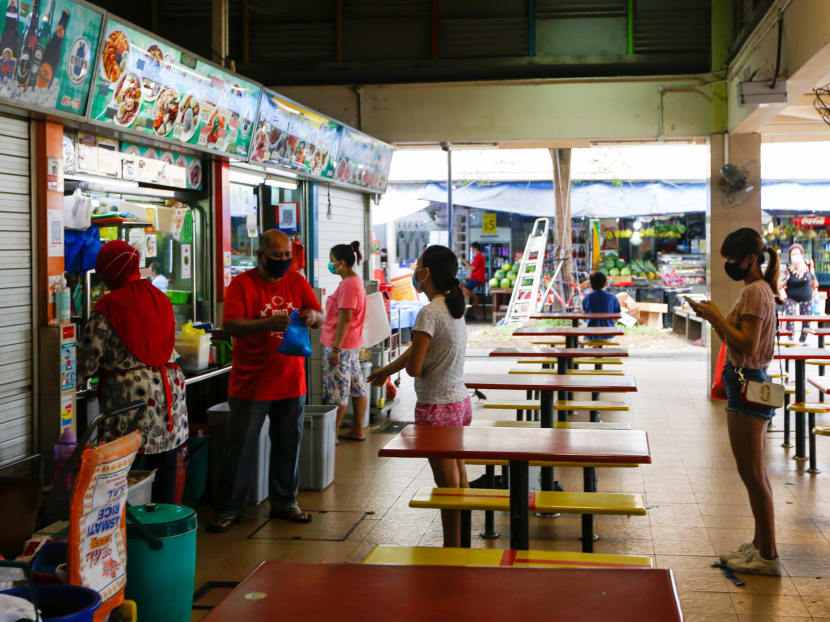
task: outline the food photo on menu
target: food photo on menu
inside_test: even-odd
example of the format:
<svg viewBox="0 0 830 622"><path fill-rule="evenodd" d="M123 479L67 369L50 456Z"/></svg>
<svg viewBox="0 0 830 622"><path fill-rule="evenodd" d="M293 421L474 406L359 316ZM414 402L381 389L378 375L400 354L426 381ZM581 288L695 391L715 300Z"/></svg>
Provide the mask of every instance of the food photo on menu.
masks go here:
<svg viewBox="0 0 830 622"><path fill-rule="evenodd" d="M175 141L198 145L213 150L247 156L251 129L261 89L198 59L167 45L160 45L148 35L111 18L102 39L102 51L92 98L91 118Z"/></svg>

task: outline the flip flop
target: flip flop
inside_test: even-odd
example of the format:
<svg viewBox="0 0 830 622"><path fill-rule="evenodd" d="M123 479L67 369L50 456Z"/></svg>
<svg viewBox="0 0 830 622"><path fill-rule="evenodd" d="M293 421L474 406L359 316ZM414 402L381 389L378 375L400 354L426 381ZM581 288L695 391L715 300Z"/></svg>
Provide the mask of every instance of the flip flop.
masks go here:
<svg viewBox="0 0 830 622"><path fill-rule="evenodd" d="M241 522L241 516L230 516L232 517L214 518L213 521L206 526L206 531L213 533L225 533L234 525L232 524Z"/></svg>
<svg viewBox="0 0 830 622"><path fill-rule="evenodd" d="M312 516L308 513L303 511L298 508L294 508L292 509L284 510L280 512L270 513L271 518L298 523L310 523L312 520Z"/></svg>
<svg viewBox="0 0 830 622"><path fill-rule="evenodd" d="M365 441L367 437L358 437L346 435L338 435L338 439L344 440L357 441Z"/></svg>

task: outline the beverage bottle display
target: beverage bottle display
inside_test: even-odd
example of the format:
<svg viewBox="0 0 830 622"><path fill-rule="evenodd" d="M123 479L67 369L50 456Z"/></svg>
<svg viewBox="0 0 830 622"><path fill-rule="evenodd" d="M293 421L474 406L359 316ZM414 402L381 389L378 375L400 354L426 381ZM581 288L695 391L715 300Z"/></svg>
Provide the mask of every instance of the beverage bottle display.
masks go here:
<svg viewBox="0 0 830 622"><path fill-rule="evenodd" d="M52 0L48 11L44 11L43 17L38 22L36 33L36 45L32 63L29 74L28 86L34 88L40 68L44 58L45 50L48 44L50 38L51 26L55 5L55 0Z"/></svg>
<svg viewBox="0 0 830 622"><path fill-rule="evenodd" d="M36 83L38 88L44 89L49 87L59 64L62 55L64 38L68 21L70 15L69 11L64 10L53 35L45 49L42 60L37 75Z"/></svg>
<svg viewBox="0 0 830 622"><path fill-rule="evenodd" d="M20 86L24 89L28 87L28 82L31 66L37 45L37 30L40 0L34 0L34 7L28 22L23 34L22 44L16 67L15 78Z"/></svg>
<svg viewBox="0 0 830 622"><path fill-rule="evenodd" d="M6 15L5 23L2 35L0 35L0 78L6 79L13 75L14 69L16 64L19 47L18 16L17 0L9 0Z"/></svg>
<svg viewBox="0 0 830 622"><path fill-rule="evenodd" d="M71 71L76 78L79 79L81 75L83 70L81 62L71 65ZM77 56L81 58L86 58L86 47L85 43L82 39L78 45L77 52Z"/></svg>

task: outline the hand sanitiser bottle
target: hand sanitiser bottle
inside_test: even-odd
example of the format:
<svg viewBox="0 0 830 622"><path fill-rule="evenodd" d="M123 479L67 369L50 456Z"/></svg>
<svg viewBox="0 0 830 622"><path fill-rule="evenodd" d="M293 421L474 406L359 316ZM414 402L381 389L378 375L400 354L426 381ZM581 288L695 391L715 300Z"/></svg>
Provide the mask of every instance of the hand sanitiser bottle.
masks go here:
<svg viewBox="0 0 830 622"><path fill-rule="evenodd" d="M62 284L57 287L55 295L56 299L56 315L57 323L62 324L69 324L71 319L71 301L70 290L64 277L62 281Z"/></svg>

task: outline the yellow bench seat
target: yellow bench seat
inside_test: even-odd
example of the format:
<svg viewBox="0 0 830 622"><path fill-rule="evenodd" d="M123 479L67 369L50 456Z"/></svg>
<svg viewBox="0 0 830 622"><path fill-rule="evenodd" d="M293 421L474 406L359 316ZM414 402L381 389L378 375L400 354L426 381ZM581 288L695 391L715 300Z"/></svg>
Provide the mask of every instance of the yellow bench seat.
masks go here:
<svg viewBox="0 0 830 622"><path fill-rule="evenodd" d="M619 346L622 344L620 342L612 340L604 340L600 339L592 340L583 339L580 343L581 343L583 347L587 346L596 347L615 346Z"/></svg>
<svg viewBox="0 0 830 622"><path fill-rule="evenodd" d="M616 412L627 412L630 410L629 406L621 402L605 401L577 401L570 400L566 401L554 401L554 410ZM541 406L539 400L530 400L492 401L488 400L482 408L486 409L509 410L540 410Z"/></svg>
<svg viewBox="0 0 830 622"><path fill-rule="evenodd" d="M824 426L818 427L818 426L813 428L813 434L817 435L826 436L830 436L830 426Z"/></svg>
<svg viewBox="0 0 830 622"><path fill-rule="evenodd" d="M830 403L797 403L789 405L790 412L795 413L811 413L816 414L830 412Z"/></svg>
<svg viewBox="0 0 830 622"><path fill-rule="evenodd" d="M379 545L373 548L363 563L385 565L410 565L484 567L555 568L652 568L652 561L649 556L619 555L540 550L518 551L511 550L425 547L414 547Z"/></svg>
<svg viewBox="0 0 830 622"><path fill-rule="evenodd" d="M554 428L565 429L622 430L631 430L631 424L620 422L616 422L554 421ZM495 420L476 424L482 427L505 427L528 428L541 428L541 422L535 421Z"/></svg>
<svg viewBox="0 0 830 622"><path fill-rule="evenodd" d="M553 340L535 341L531 341L532 345L539 345L552 347L556 347L565 346L566 342L563 338L559 340Z"/></svg>
<svg viewBox="0 0 830 622"><path fill-rule="evenodd" d="M567 371L567 375L571 375L588 376L592 375L597 376L622 376L626 374L622 371L610 370L585 370L569 369ZM557 375L558 373L556 369L538 369L516 368L511 368L508 373L511 374L540 374Z"/></svg>
<svg viewBox="0 0 830 622"><path fill-rule="evenodd" d="M623 360L621 358L605 357L581 357L572 359L575 365L581 365L592 364L620 366L624 364Z"/></svg>
<svg viewBox="0 0 830 622"><path fill-rule="evenodd" d="M528 502L530 511L550 513L591 514L639 516L646 515L646 509L641 495L624 493L591 492L530 491ZM415 492L409 504L413 508L455 510L500 511L507 512L511 509L509 491L500 489L458 488L436 488L424 487Z"/></svg>

